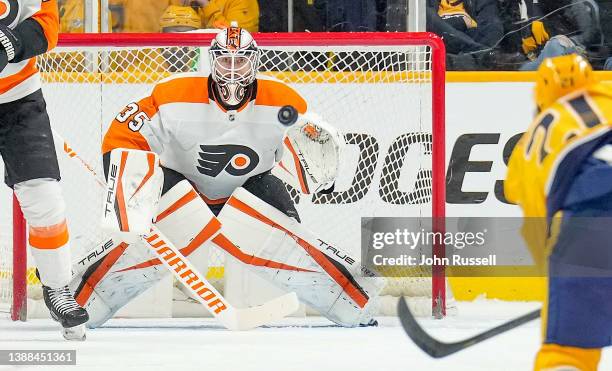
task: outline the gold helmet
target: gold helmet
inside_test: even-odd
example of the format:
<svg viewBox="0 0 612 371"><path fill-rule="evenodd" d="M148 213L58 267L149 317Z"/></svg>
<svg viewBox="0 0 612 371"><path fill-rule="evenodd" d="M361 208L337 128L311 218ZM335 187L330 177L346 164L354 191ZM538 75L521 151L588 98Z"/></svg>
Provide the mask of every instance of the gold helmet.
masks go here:
<svg viewBox="0 0 612 371"><path fill-rule="evenodd" d="M165 10L161 18L160 23L162 30L169 28L180 27L189 27L195 29L201 28L201 19L197 12L192 7L186 6L169 5Z"/></svg>
<svg viewBox="0 0 612 371"><path fill-rule="evenodd" d="M545 110L558 99L563 96L594 83L593 71L591 66L587 60L581 56L576 54L572 54L558 57L545 59L541 64L537 72L534 94L535 102L540 111Z"/></svg>

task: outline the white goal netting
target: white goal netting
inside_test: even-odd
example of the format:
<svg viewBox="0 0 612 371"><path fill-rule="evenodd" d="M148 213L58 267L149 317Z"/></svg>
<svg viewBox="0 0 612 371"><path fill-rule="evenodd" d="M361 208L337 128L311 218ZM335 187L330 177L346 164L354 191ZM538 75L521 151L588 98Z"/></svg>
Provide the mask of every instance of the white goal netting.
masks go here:
<svg viewBox="0 0 612 371"><path fill-rule="evenodd" d="M360 218L376 216L432 216L432 182L436 181L432 175L432 129L434 120L432 70L434 63L432 48L416 38L386 46L377 44L385 39L364 39L360 45L319 46L311 44L308 36L295 37L289 45L278 45L272 36L263 36L258 39L261 50L261 73L286 82L303 95L311 109L344 132L347 146L333 194L304 197L291 190L303 223L319 235L356 255L360 255ZM38 63L44 82L43 88L53 128L73 150L99 174L103 174L100 154L101 140L110 122L125 105L148 93L155 82L174 73L208 70L207 47L193 45L206 45L212 36L202 34L200 43L176 42L175 46L156 47L87 46L86 38L81 46L60 47L40 58ZM78 162L66 155L64 143L58 140L57 146L74 256L82 255L103 239L98 227L102 210L102 192L93 176ZM6 311L12 300L12 220L10 216L11 192L5 187L0 195L3 212L0 218L0 311ZM431 298L432 282L430 271L413 272L391 279L386 291L387 295ZM222 287L224 276L224 256L217 251L210 254L208 276ZM29 261L28 291L39 285L33 274ZM326 45L342 43L330 37ZM155 40L147 40L147 44L155 46ZM119 37L112 45L121 45Z"/></svg>

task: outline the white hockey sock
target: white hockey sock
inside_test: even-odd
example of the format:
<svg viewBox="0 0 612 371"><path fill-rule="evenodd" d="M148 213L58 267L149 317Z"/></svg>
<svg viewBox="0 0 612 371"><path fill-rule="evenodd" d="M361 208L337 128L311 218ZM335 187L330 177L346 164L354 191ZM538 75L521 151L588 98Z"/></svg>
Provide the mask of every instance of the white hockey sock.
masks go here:
<svg viewBox="0 0 612 371"><path fill-rule="evenodd" d="M71 260L68 231L65 216L65 206L58 181L51 179L35 179L15 184L14 189L25 218L29 226L29 242L32 247L32 254L43 284L52 288L57 288L67 285L71 278Z"/></svg>

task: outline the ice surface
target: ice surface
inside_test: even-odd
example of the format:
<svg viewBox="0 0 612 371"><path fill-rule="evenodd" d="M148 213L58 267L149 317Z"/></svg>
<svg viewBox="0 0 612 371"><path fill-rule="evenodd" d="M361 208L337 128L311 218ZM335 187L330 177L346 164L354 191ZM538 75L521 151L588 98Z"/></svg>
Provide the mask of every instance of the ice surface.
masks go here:
<svg viewBox="0 0 612 371"><path fill-rule="evenodd" d="M380 327L348 329L337 327L321 317L288 318L270 327L244 332L231 332L222 328L211 319L113 319L104 328L88 331L87 341L82 343L63 341L55 323L49 320L33 320L25 323L0 320L0 349L77 349L77 366L47 367L43 369L89 370L240 370L283 370L332 371L357 370L379 371L392 370L428 371L447 370L452 371L531 370L533 358L539 344L539 321L535 321L469 349L440 360L434 360L420 351L402 331L397 318L388 317L380 318ZM459 315L441 321L426 319L421 321L431 333L443 340L456 340L464 338L536 308L538 303L512 303L484 300L469 303L458 303ZM612 370L612 352L605 350L600 370ZM40 370L43 368L31 366L20 368Z"/></svg>

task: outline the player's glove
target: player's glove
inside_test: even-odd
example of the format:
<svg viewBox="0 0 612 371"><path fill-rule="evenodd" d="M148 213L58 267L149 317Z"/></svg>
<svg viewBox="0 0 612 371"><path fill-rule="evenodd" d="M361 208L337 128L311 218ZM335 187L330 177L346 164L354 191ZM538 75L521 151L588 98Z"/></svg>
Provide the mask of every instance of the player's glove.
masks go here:
<svg viewBox="0 0 612 371"><path fill-rule="evenodd" d="M13 30L8 27L4 25L0 24L0 72L3 71L7 64L13 60L18 50L21 50L21 42L16 36Z"/></svg>
<svg viewBox="0 0 612 371"><path fill-rule="evenodd" d="M546 43L550 38L549 34L546 30L544 23L540 21L535 21L531 23L530 32L522 40L522 49L524 54L531 60L535 60Z"/></svg>
<svg viewBox="0 0 612 371"><path fill-rule="evenodd" d="M287 131L287 136L293 144L298 153L308 181L311 185L310 190L314 193L323 193L333 191L333 187L338 174L339 163L345 144L344 136L339 130L335 128L318 116L313 114L306 114L294 125Z"/></svg>
<svg viewBox="0 0 612 371"><path fill-rule="evenodd" d="M302 194L308 194L332 192L338 173L341 155L345 145L344 136L340 131L326 122L320 117L310 113L301 116L296 123L287 130L284 142L284 151L280 160L280 165L272 169L272 173L295 188L300 190Z"/></svg>

